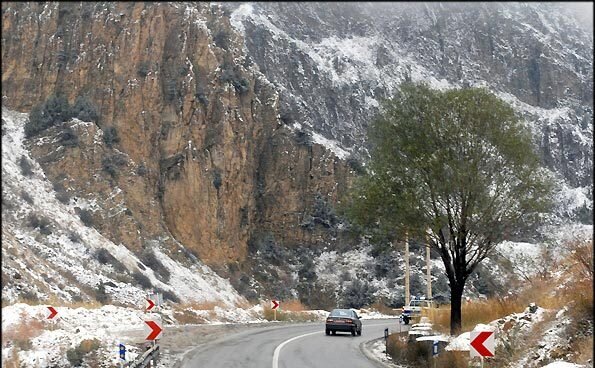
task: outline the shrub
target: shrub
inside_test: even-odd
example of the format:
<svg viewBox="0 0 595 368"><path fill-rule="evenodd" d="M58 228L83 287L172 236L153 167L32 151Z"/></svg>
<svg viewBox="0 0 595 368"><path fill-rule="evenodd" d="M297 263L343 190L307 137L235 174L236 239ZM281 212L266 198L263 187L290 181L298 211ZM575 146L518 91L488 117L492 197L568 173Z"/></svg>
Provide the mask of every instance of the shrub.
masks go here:
<svg viewBox="0 0 595 368"><path fill-rule="evenodd" d="M312 144L311 136L306 132L301 130L297 130L296 132L295 130L295 140L298 145L300 145L311 146Z"/></svg>
<svg viewBox="0 0 595 368"><path fill-rule="evenodd" d="M323 225L325 228L329 228L333 227L337 224L338 220L332 207L323 197L320 193L317 193L315 197L312 216L314 223Z"/></svg>
<svg viewBox="0 0 595 368"><path fill-rule="evenodd" d="M145 176L147 173L147 169L144 163L141 163L138 167L136 173L140 176Z"/></svg>
<svg viewBox="0 0 595 368"><path fill-rule="evenodd" d="M65 147L75 147L79 145L79 140L78 136L74 130L69 126L65 126L65 127L62 131L62 133L60 139L60 144Z"/></svg>
<svg viewBox="0 0 595 368"><path fill-rule="evenodd" d="M28 220L29 220L29 224L31 228L38 228L41 234L47 235L51 234L51 229L49 220L48 220L44 217L39 217L37 214L34 213L30 214Z"/></svg>
<svg viewBox="0 0 595 368"><path fill-rule="evenodd" d="M222 184L222 179L220 171L218 169L214 169L216 170L213 170L213 184L215 187L218 191Z"/></svg>
<svg viewBox="0 0 595 368"><path fill-rule="evenodd" d="M62 183L55 183L53 187L55 192L55 196L61 203L65 204L69 204L70 200L70 196L64 187Z"/></svg>
<svg viewBox="0 0 595 368"><path fill-rule="evenodd" d="M366 173L366 170L357 158L351 155L347 158L347 160L346 161L350 168L358 175L362 175Z"/></svg>
<svg viewBox="0 0 595 368"><path fill-rule="evenodd" d="M88 227L92 227L94 225L94 221L93 217L92 212L86 209L81 209L79 213L79 217L83 224Z"/></svg>
<svg viewBox="0 0 595 368"><path fill-rule="evenodd" d="M75 243L79 243L81 242L81 238L79 234L75 232L70 232L72 233L69 233L68 237L71 241Z"/></svg>
<svg viewBox="0 0 595 368"><path fill-rule="evenodd" d="M429 345L421 342L407 342L406 335L392 334L388 336L387 345L387 352L395 362L405 362L416 367L429 367L431 352Z"/></svg>
<svg viewBox="0 0 595 368"><path fill-rule="evenodd" d="M220 77L220 80L225 83L229 82L233 85L236 91L241 94L248 92L250 83L247 79L243 78L241 74L237 68L227 63L222 65L222 73Z"/></svg>
<svg viewBox="0 0 595 368"><path fill-rule="evenodd" d="M66 353L67 353L67 358L72 367L77 367L83 365L83 360L86 355L91 352L98 349L100 346L100 342L95 339L90 340L83 340L76 348L68 349Z"/></svg>
<svg viewBox="0 0 595 368"><path fill-rule="evenodd" d="M207 95L207 94L202 86L198 86L196 90L195 96L198 100L203 106L207 106L209 102Z"/></svg>
<svg viewBox="0 0 595 368"><path fill-rule="evenodd" d="M149 278L139 271L137 271L132 274L133 279L136 283L144 289L149 289L153 287L153 286Z"/></svg>
<svg viewBox="0 0 595 368"><path fill-rule="evenodd" d="M108 264L112 266L116 271L122 272L126 271L126 267L107 250L108 249L103 248L99 248L96 252L95 254L95 258L102 264Z"/></svg>
<svg viewBox="0 0 595 368"><path fill-rule="evenodd" d="M109 126L103 129L103 140L106 145L111 148L115 143L119 143L120 141L116 128L113 126Z"/></svg>
<svg viewBox="0 0 595 368"><path fill-rule="evenodd" d="M162 293L164 299L166 300L170 300L171 302L178 303L180 302L180 299L173 293L169 291L161 289L157 289L157 292Z"/></svg>
<svg viewBox="0 0 595 368"><path fill-rule="evenodd" d="M24 176L28 176L28 177L33 175L32 167L28 159L24 156L24 155L20 157L19 161L19 165L21 169L21 171Z"/></svg>
<svg viewBox="0 0 595 368"><path fill-rule="evenodd" d="M24 351L31 350L33 346L32 341L29 339L16 339L18 340L14 340L14 344L19 350Z"/></svg>
<svg viewBox="0 0 595 368"><path fill-rule="evenodd" d="M228 49L230 44L230 34L228 33L224 30L219 30L213 38L215 45L223 49Z"/></svg>
<svg viewBox="0 0 595 368"><path fill-rule="evenodd" d="M96 107L87 97L83 96L78 96L72 109L73 116L83 121L90 122L97 122L99 118L99 114Z"/></svg>
<svg viewBox="0 0 595 368"><path fill-rule="evenodd" d="M364 306L371 305L374 301L374 296L375 288L366 280L362 281L358 279L354 279L345 289L342 294L342 303L344 307L349 308L354 308L358 309Z"/></svg>
<svg viewBox="0 0 595 368"><path fill-rule="evenodd" d="M125 156L121 154L116 154L107 156L102 159L102 166L103 170L107 172L111 177L115 179L118 174L118 167L125 165L127 162Z"/></svg>
<svg viewBox="0 0 595 368"><path fill-rule="evenodd" d="M36 292L28 289L23 291L20 295L23 301L24 301L30 304L35 304L39 302L39 298Z"/></svg>
<svg viewBox="0 0 595 368"><path fill-rule="evenodd" d="M161 281L167 282L170 277L170 273L161 262L157 259L153 250L149 248L144 248L139 257L139 258L144 265L152 269L157 275L161 276Z"/></svg>
<svg viewBox="0 0 595 368"><path fill-rule="evenodd" d="M145 78L148 74L150 70L150 67L148 62L146 61L142 61L139 65L137 71L137 75L142 78Z"/></svg>
<svg viewBox="0 0 595 368"><path fill-rule="evenodd" d="M108 303L110 299L105 289L105 284L102 282L100 282L97 287L95 291L95 298L100 304L104 305Z"/></svg>
<svg viewBox="0 0 595 368"><path fill-rule="evenodd" d="M34 202L30 195L25 191L23 189L21 192L21 198L26 202L32 205L34 204Z"/></svg>
<svg viewBox="0 0 595 368"><path fill-rule="evenodd" d="M167 101L171 101L175 98L177 93L176 86L176 81L173 79L167 79L165 83L164 84L164 90L165 96Z"/></svg>
<svg viewBox="0 0 595 368"><path fill-rule="evenodd" d="M29 116L29 120L25 125L25 136L29 138L58 123L68 121L72 116L72 110L66 98L61 95L51 95L44 103L34 106Z"/></svg>

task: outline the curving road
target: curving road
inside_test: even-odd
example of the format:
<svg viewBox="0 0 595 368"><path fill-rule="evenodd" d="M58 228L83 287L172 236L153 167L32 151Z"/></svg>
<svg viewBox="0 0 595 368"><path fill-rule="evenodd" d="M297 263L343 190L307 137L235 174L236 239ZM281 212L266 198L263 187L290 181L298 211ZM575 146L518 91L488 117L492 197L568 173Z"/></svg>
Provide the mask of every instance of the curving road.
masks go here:
<svg viewBox="0 0 595 368"><path fill-rule="evenodd" d="M362 336L353 336L347 333L339 333L327 337L324 332L324 322L302 324L290 324L262 327L252 327L240 332L235 332L229 335L200 346L188 353L181 366L188 368L218 367L233 368L323 368L339 366L343 368L355 368L376 367L375 363L367 359L360 349L360 345L364 342L384 336L384 328L389 328L391 332L399 331L398 319L389 319L385 320L363 320ZM407 327L400 325L403 330Z"/></svg>

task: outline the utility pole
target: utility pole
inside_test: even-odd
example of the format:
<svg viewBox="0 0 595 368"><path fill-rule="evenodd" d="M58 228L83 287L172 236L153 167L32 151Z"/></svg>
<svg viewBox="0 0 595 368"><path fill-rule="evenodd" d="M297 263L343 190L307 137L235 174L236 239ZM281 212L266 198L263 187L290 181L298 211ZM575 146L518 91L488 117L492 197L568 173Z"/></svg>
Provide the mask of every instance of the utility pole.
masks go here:
<svg viewBox="0 0 595 368"><path fill-rule="evenodd" d="M409 255L409 246L408 233L406 230L405 235L405 269L406 267L405 276L405 305L409 305L410 301L410 276Z"/></svg>
<svg viewBox="0 0 595 368"><path fill-rule="evenodd" d="M426 295L427 299L431 299L432 297L431 275L430 253L430 248L429 237L430 236L426 235L426 257L427 279L427 290Z"/></svg>

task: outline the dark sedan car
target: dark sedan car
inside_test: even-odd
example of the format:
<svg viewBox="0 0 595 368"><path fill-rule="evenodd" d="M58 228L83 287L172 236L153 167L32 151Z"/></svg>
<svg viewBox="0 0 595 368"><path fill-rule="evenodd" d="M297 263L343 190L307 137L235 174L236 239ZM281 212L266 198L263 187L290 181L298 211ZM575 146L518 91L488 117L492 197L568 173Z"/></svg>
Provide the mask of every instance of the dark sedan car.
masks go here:
<svg viewBox="0 0 595 368"><path fill-rule="evenodd" d="M337 331L350 332L353 336L357 335L361 335L362 331L362 324L359 317L354 310L348 309L333 309L329 315L326 320L326 330L325 328L326 335L331 335L331 331L334 336Z"/></svg>

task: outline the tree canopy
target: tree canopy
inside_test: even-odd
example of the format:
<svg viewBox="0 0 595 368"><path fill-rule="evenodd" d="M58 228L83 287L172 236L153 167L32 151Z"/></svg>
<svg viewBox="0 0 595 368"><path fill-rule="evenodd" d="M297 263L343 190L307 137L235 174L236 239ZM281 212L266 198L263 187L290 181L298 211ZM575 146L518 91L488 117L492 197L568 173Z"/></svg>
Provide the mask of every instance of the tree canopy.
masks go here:
<svg viewBox="0 0 595 368"><path fill-rule="evenodd" d="M530 132L519 120L510 106L485 89L472 88L441 91L433 90L424 85L404 83L396 97L385 102L379 115L370 125L371 160L366 174L356 180L349 197L346 213L354 223L370 231L378 231L400 239L406 231L422 239L428 236L430 245L436 249L444 262L451 289L451 311L458 299L458 316L451 316L451 332L457 332L460 327L460 301L466 280L480 262L487 257L496 244L529 228L540 220L540 214L547 211L551 202L551 182L533 149Z"/></svg>

